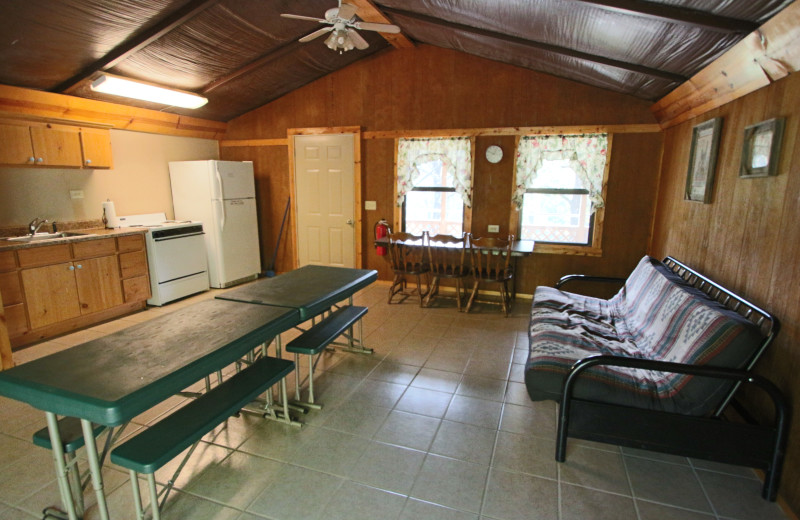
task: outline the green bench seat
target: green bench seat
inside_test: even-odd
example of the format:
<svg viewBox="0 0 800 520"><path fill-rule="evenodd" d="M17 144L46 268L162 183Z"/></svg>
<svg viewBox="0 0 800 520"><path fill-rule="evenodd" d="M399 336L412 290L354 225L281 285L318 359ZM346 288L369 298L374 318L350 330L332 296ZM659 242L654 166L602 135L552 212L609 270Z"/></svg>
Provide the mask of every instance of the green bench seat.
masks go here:
<svg viewBox="0 0 800 520"><path fill-rule="evenodd" d="M154 473L188 447L195 445L205 435L286 376L294 370L294 362L270 357L264 357L158 422L113 450L111 454L111 462L130 470L135 503L139 518L143 517L137 482L137 473L147 474L151 497L151 504L159 504L155 486ZM159 519L158 507L153 507L153 520ZM170 486L162 492L165 501Z"/></svg>
<svg viewBox="0 0 800 520"><path fill-rule="evenodd" d="M300 402L300 390L299 375L295 379L296 393L295 402L304 406L317 408L321 407L314 402L313 379L313 356L320 353L338 337L350 328L368 312L368 308L359 306L350 305L339 308L286 345L285 350L295 355L295 364L299 363L299 354L309 355L309 397L307 402Z"/></svg>

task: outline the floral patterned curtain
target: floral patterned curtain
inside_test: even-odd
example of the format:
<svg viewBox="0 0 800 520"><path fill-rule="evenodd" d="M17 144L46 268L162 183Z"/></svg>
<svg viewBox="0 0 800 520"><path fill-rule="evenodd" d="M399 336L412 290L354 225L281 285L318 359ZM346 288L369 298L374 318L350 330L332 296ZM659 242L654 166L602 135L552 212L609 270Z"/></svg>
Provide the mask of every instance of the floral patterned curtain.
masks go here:
<svg viewBox="0 0 800 520"><path fill-rule="evenodd" d="M526 190L531 187L544 160L568 160L570 165L588 191L593 210L604 206L602 195L602 184L605 167L608 142L607 134L586 134L582 135L559 135L525 136L520 139L517 154L516 189L512 200L517 207L521 209Z"/></svg>
<svg viewBox="0 0 800 520"><path fill-rule="evenodd" d="M454 188L460 195L466 207L471 207L472 158L471 151L471 140L467 138L401 139L398 142L397 167L397 205L401 207L407 192L413 188L421 175L419 166L432 161L441 161L452 175Z"/></svg>

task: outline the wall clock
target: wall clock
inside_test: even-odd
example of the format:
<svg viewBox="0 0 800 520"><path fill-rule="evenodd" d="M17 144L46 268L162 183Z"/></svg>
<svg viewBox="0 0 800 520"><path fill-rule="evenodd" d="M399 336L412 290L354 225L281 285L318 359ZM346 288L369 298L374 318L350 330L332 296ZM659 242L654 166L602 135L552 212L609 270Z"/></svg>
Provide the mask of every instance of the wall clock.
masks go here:
<svg viewBox="0 0 800 520"><path fill-rule="evenodd" d="M493 163L499 163L503 156L502 148L496 145L490 145L486 150L485 155L488 162Z"/></svg>

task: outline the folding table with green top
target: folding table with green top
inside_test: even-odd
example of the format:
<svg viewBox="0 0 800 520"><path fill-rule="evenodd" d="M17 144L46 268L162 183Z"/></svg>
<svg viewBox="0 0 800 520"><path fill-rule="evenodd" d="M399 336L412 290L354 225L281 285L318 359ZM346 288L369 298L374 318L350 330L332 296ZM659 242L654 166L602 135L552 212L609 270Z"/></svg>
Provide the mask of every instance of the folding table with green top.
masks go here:
<svg viewBox="0 0 800 520"><path fill-rule="evenodd" d="M295 309L299 312L301 322L314 318L331 309L335 304L347 299L351 306L353 302L353 294L377 280L377 271L360 269L313 265L308 265L272 278L264 278L238 288L229 290L216 298L221 299L270 306L277 306ZM364 347L363 342L361 321L359 320L359 339L352 338L348 350L363 353L373 353L372 349Z"/></svg>
<svg viewBox="0 0 800 520"><path fill-rule="evenodd" d="M255 305L216 299L201 302L106 336L13 368L0 373L0 395L30 404L46 413L62 501L71 520L78 518L69 490L56 415L81 418L86 450L101 519L108 520L108 514L98 456L93 434L92 423L113 427L123 424L207 376L235 362L284 331L303 321L297 308Z"/></svg>

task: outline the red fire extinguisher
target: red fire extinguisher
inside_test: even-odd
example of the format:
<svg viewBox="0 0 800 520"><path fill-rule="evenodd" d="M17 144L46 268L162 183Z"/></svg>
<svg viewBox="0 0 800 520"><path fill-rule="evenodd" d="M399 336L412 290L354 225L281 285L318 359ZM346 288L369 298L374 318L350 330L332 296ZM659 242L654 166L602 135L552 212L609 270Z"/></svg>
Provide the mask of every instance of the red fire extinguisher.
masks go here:
<svg viewBox="0 0 800 520"><path fill-rule="evenodd" d="M374 229L375 239L385 238L389 234L390 230L388 222L384 219L380 219L375 225ZM378 245L376 248L377 255L381 256L385 256L387 252L387 247Z"/></svg>

